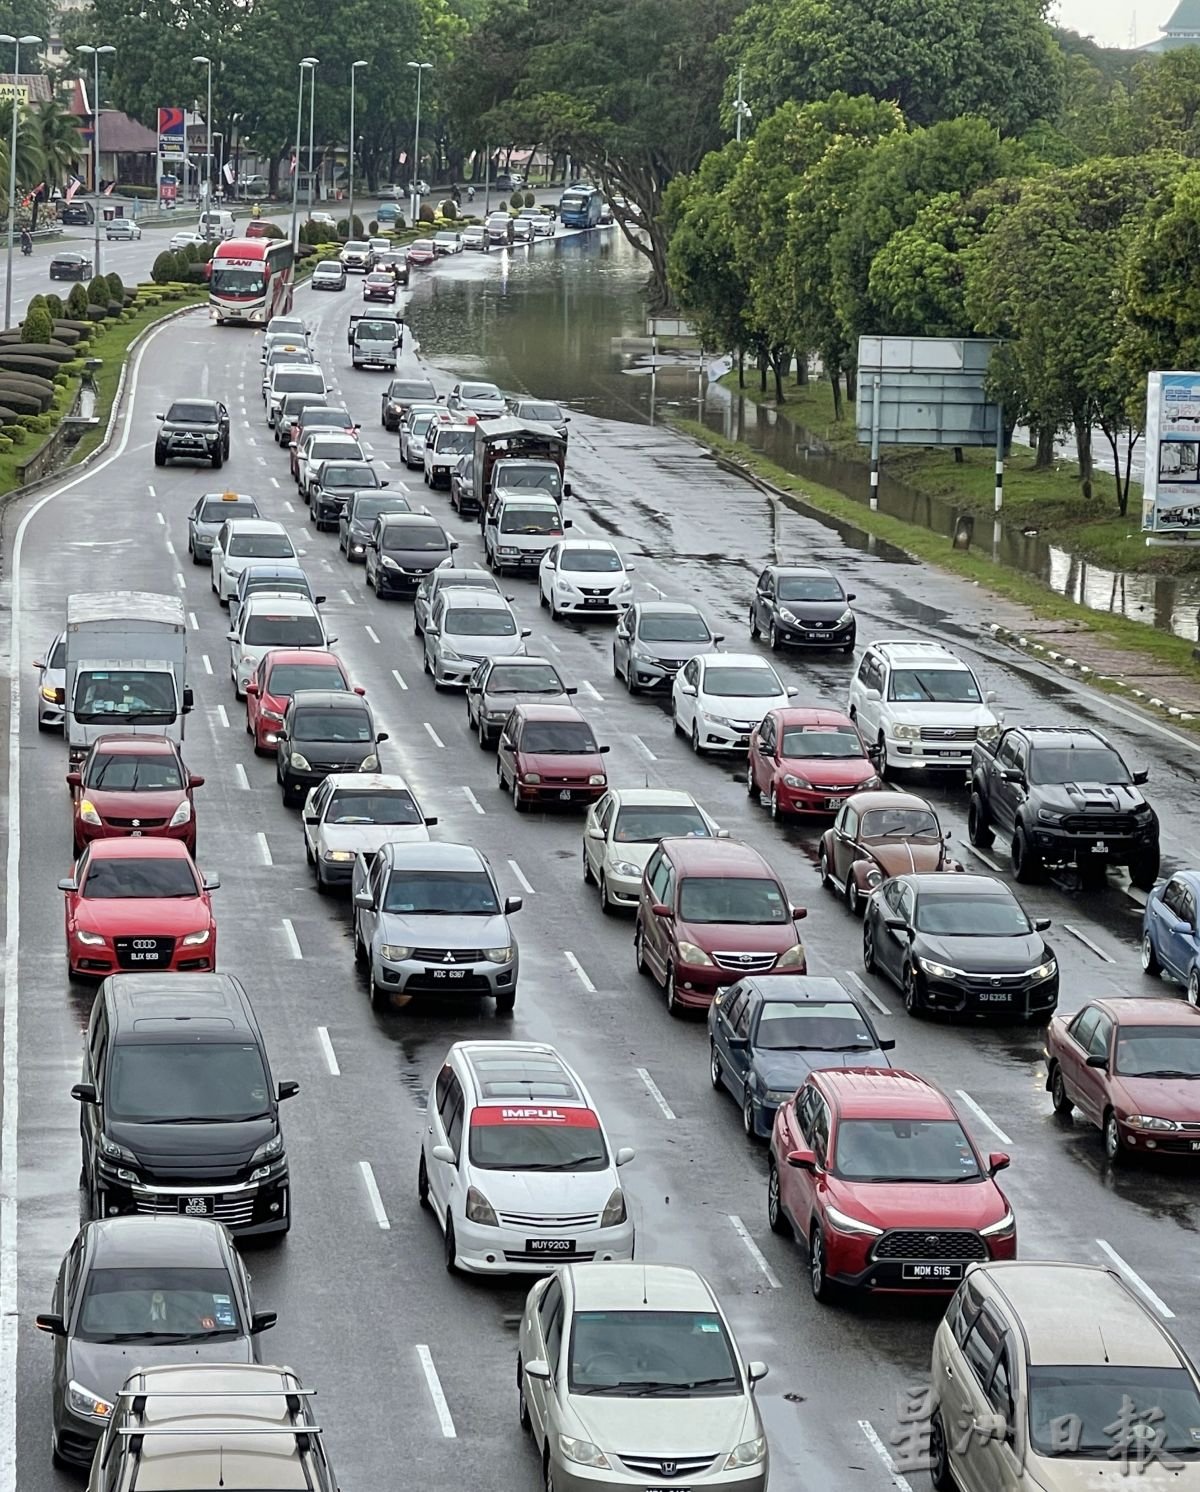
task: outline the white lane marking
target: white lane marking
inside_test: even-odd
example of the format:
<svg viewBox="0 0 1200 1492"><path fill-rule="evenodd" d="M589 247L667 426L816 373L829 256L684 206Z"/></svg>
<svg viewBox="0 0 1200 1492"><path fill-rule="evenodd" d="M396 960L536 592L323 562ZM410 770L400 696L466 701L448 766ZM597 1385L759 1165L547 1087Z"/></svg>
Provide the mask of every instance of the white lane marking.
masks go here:
<svg viewBox="0 0 1200 1492"><path fill-rule="evenodd" d="M508 863L516 879L526 893L531 894L536 894L535 889L529 882L515 859L509 858Z"/></svg>
<svg viewBox="0 0 1200 1492"><path fill-rule="evenodd" d="M643 582L647 588L661 600L664 596L664 592L650 582Z"/></svg>
<svg viewBox="0 0 1200 1492"><path fill-rule="evenodd" d="M236 763L234 767L234 771L238 787L242 789L248 790L250 786L244 767L241 763Z"/></svg>
<svg viewBox="0 0 1200 1492"><path fill-rule="evenodd" d="M737 1215L729 1214L729 1221L771 1288L776 1289L781 1288L781 1282L749 1233L741 1219Z"/></svg>
<svg viewBox="0 0 1200 1492"><path fill-rule="evenodd" d="M156 497L156 490L154 484L147 484L147 490L152 499ZM156 514L158 522L165 523L165 520L161 512Z"/></svg>
<svg viewBox="0 0 1200 1492"><path fill-rule="evenodd" d="M1011 1146L1013 1142L1009 1136L996 1124L982 1107L964 1089L956 1089L956 1094L971 1111L979 1121L985 1125L999 1140L1003 1144Z"/></svg>
<svg viewBox="0 0 1200 1492"><path fill-rule="evenodd" d="M271 483L274 487L279 488L280 484L278 478L272 475L269 479Z"/></svg>
<svg viewBox="0 0 1200 1492"><path fill-rule="evenodd" d="M360 1171L362 1175L372 1209L379 1227L384 1230L390 1230L390 1224L376 1180L370 1163L364 1160L359 1162Z"/></svg>
<svg viewBox="0 0 1200 1492"><path fill-rule="evenodd" d="M370 625L366 625L365 630L369 638L377 645L380 643L380 639L378 635Z"/></svg>
<svg viewBox="0 0 1200 1492"><path fill-rule="evenodd" d="M880 1013L886 1016L890 1016L892 1012L883 1002L865 983L853 970L846 970L845 974L857 991L861 995Z"/></svg>
<svg viewBox="0 0 1200 1492"><path fill-rule="evenodd" d="M174 558L176 555L176 551L172 541L169 538L166 542L166 547L170 555Z"/></svg>
<svg viewBox="0 0 1200 1492"><path fill-rule="evenodd" d="M401 690L407 691L408 687L398 670L393 669L392 674L396 682Z"/></svg>
<svg viewBox="0 0 1200 1492"><path fill-rule="evenodd" d="M189 624L192 630L199 631L199 626L197 617L194 612L188 612L188 618Z"/></svg>
<svg viewBox="0 0 1200 1492"><path fill-rule="evenodd" d="M186 589L187 583L185 578L182 572L176 572L175 580L180 589Z"/></svg>
<svg viewBox="0 0 1200 1492"><path fill-rule="evenodd" d="M274 864L266 835L263 831L258 831L256 837L261 857L264 864L270 866Z"/></svg>
<svg viewBox="0 0 1200 1492"><path fill-rule="evenodd" d="M588 993L596 993L596 987L572 951L566 950L563 955Z"/></svg>
<svg viewBox="0 0 1200 1492"><path fill-rule="evenodd" d="M561 653L560 647L551 639L547 639L547 643L552 650L557 653Z"/></svg>
<svg viewBox="0 0 1200 1492"><path fill-rule="evenodd" d="M303 955L291 919L285 917L282 921L283 930L289 946L291 957L296 960L302 959Z"/></svg>
<svg viewBox="0 0 1200 1492"><path fill-rule="evenodd" d="M441 739L432 725L428 722L423 722L424 728L436 746L441 749L445 749L444 743Z"/></svg>
<svg viewBox="0 0 1200 1492"><path fill-rule="evenodd" d="M214 673L209 655L205 654L202 657L202 663L207 674L211 675Z"/></svg>
<svg viewBox="0 0 1200 1492"><path fill-rule="evenodd" d="M295 513L295 506L289 501L285 500L283 505L288 513Z"/></svg>
<svg viewBox="0 0 1200 1492"><path fill-rule="evenodd" d="M972 856L979 860L995 873L999 874L1003 874L1002 867L994 860L986 854L968 843L967 848Z"/></svg>
<svg viewBox="0 0 1200 1492"><path fill-rule="evenodd" d="M676 1116L647 1069L638 1066L635 1070L666 1119L674 1122Z"/></svg>
<svg viewBox="0 0 1200 1492"><path fill-rule="evenodd" d="M485 815L486 811L469 786L464 786L462 790L467 799L477 813L481 815Z"/></svg>
<svg viewBox="0 0 1200 1492"><path fill-rule="evenodd" d="M340 1076L340 1069L327 1028L319 1025L316 1029L319 1042L331 1076Z"/></svg>
<svg viewBox="0 0 1200 1492"><path fill-rule="evenodd" d="M658 761L657 757L646 743L640 736L635 734L632 737L633 742L638 745L649 761Z"/></svg>
<svg viewBox="0 0 1200 1492"><path fill-rule="evenodd" d="M869 1421L859 1419L858 1426L887 1472L891 1482L898 1492L912 1492L912 1487L908 1480L896 1470L895 1464L889 1452Z"/></svg>
<svg viewBox="0 0 1200 1492"><path fill-rule="evenodd" d="M1088 936L1079 929L1069 923L1063 922L1059 925L1102 960L1107 963L1111 964L1116 961Z"/></svg>
<svg viewBox="0 0 1200 1492"><path fill-rule="evenodd" d="M217 705L217 713L223 727L229 729L230 723L226 707L222 704Z"/></svg>
<svg viewBox="0 0 1200 1492"><path fill-rule="evenodd" d="M416 1349L439 1423L444 1438L456 1438L456 1431L449 1407L436 1370L429 1347L423 1344L417 1344Z"/></svg>
<svg viewBox="0 0 1200 1492"><path fill-rule="evenodd" d="M344 597L346 604L354 606L356 602L347 589L342 588L340 593Z"/></svg>
<svg viewBox="0 0 1200 1492"><path fill-rule="evenodd" d="M1150 1287L1106 1240L1097 1238L1096 1242L1118 1270L1136 1290L1143 1295L1165 1319L1174 1319L1174 1313Z"/></svg>
<svg viewBox="0 0 1200 1492"><path fill-rule="evenodd" d="M579 687L586 692L594 699L599 702L603 702L603 697L588 680L582 680Z"/></svg>

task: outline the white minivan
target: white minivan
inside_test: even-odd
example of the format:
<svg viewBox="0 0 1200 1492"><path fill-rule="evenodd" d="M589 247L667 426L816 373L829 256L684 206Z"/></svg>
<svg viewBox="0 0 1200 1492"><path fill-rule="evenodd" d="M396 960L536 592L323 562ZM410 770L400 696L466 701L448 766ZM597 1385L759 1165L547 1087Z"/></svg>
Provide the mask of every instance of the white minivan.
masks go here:
<svg viewBox="0 0 1200 1492"><path fill-rule="evenodd" d="M200 214L198 222L198 231L207 239L228 239L233 237L235 233L234 217L231 211L213 209Z"/></svg>
<svg viewBox="0 0 1200 1492"><path fill-rule="evenodd" d="M560 506L552 496L533 493L526 495L512 493L498 496L489 504L484 526L485 559L496 575L511 571L533 571L537 569L546 550L563 538L565 530L571 528L571 519L564 520Z"/></svg>

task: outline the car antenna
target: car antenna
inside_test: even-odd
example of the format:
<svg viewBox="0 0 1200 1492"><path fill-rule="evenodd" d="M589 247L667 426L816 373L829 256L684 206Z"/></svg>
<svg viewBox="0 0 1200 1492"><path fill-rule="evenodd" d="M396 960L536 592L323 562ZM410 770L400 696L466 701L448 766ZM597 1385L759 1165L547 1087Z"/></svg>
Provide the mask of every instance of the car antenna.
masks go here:
<svg viewBox="0 0 1200 1492"><path fill-rule="evenodd" d="M223 1472L223 1443L218 1445L219 1463L218 1487L225 1487L225 1482Z"/></svg>
<svg viewBox="0 0 1200 1492"><path fill-rule="evenodd" d="M643 1263L643 1307L648 1305L647 1293L648 1295L647 1286L646 1267Z"/></svg>
<svg viewBox="0 0 1200 1492"><path fill-rule="evenodd" d="M1103 1334L1103 1330L1101 1324L1097 1321L1097 1330L1100 1338L1105 1364L1108 1365L1111 1361Z"/></svg>

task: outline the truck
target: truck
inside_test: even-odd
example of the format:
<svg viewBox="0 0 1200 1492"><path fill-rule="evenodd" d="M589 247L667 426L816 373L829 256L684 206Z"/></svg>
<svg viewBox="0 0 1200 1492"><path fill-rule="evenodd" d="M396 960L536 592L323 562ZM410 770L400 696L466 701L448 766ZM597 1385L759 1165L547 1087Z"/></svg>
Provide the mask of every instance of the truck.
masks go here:
<svg viewBox="0 0 1200 1492"><path fill-rule="evenodd" d="M396 366L397 352L402 346L403 332L403 321L401 317L381 315L377 313L359 313L351 315L348 327L347 338L354 368L379 367L394 371Z"/></svg>
<svg viewBox="0 0 1200 1492"><path fill-rule="evenodd" d="M94 740L106 734L165 735L180 743L184 737L184 717L193 707L192 689L186 683L187 625L182 599L173 596L127 590L69 594L66 609L65 731L72 770L79 765Z"/></svg>
<svg viewBox="0 0 1200 1492"><path fill-rule="evenodd" d="M525 496L552 496L561 504L562 497L571 496L571 485L564 480L567 442L552 426L505 417L476 423L473 466L474 494L482 530L493 492L518 493Z"/></svg>
<svg viewBox="0 0 1200 1492"><path fill-rule="evenodd" d="M1159 877L1159 819L1140 791L1149 773L1130 770L1117 750L1098 732L1089 728L1020 726L1002 730L993 741L977 740L972 751L967 833L972 844L983 851L992 844L996 831L1010 836L1012 872L1019 883L1035 881L1044 870L1074 865L1084 886L1102 883L1109 865L1127 867L1133 885L1148 891Z"/></svg>

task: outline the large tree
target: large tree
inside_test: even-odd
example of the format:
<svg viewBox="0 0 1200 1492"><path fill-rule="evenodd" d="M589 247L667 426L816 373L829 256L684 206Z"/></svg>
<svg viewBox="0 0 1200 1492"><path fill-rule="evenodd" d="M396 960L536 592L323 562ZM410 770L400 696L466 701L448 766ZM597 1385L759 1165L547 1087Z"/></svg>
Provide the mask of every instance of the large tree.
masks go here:
<svg viewBox="0 0 1200 1492"><path fill-rule="evenodd" d="M690 319L705 346L743 354L761 343L752 317L751 286L735 253L733 216L726 189L746 148L741 142L730 142L722 151L710 153L691 177L676 177L664 195L663 223L669 239L668 262L669 287L677 305Z"/></svg>
<svg viewBox="0 0 1200 1492"><path fill-rule="evenodd" d="M1200 367L1200 280L1196 277L1200 256L1200 167L1193 166L1181 175L1156 212L1145 216L1131 242L1124 270L1123 315L1126 327L1118 353L1134 381L1133 408L1143 402L1145 375L1150 369L1190 369Z"/></svg>

